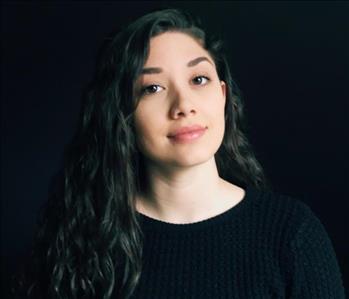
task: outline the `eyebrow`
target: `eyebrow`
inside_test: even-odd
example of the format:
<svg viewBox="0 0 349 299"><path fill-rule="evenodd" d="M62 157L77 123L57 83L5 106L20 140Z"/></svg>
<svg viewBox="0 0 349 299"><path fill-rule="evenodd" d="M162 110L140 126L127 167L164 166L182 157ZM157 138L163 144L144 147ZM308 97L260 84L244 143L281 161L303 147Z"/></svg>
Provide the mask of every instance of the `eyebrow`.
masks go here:
<svg viewBox="0 0 349 299"><path fill-rule="evenodd" d="M212 64L212 63L207 57L201 56L203 57L198 57L192 60L187 63L187 67L192 67L200 63L201 62L206 61ZM142 69L141 74L157 74L162 72L163 70L162 68L156 67L148 67L150 68L146 68Z"/></svg>

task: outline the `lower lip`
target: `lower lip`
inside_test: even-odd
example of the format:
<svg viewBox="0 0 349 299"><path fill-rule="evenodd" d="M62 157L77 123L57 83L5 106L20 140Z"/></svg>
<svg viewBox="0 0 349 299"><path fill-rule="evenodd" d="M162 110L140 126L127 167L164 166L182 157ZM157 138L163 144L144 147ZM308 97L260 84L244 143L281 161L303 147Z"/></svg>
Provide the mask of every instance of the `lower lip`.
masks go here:
<svg viewBox="0 0 349 299"><path fill-rule="evenodd" d="M191 132L180 134L170 137L171 140L178 143L188 143L193 141L199 138L205 133L206 129L202 129L200 130L196 130Z"/></svg>

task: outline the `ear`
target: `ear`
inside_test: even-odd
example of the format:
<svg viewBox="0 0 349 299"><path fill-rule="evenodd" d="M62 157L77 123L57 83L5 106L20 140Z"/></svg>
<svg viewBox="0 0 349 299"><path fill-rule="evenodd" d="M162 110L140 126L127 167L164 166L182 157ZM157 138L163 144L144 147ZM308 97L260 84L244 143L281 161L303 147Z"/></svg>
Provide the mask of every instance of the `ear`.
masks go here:
<svg viewBox="0 0 349 299"><path fill-rule="evenodd" d="M223 96L225 101L226 101L226 85L224 81L220 81L220 83L222 91Z"/></svg>

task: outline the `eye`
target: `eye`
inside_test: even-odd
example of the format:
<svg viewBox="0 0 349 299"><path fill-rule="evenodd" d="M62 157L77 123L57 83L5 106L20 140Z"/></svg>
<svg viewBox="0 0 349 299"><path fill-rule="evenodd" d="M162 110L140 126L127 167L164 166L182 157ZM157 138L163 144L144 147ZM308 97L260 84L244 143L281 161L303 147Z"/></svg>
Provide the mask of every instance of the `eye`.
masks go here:
<svg viewBox="0 0 349 299"><path fill-rule="evenodd" d="M161 86L153 84L151 85L145 86L141 88L141 95L146 95L156 93L160 87Z"/></svg>
<svg viewBox="0 0 349 299"><path fill-rule="evenodd" d="M208 83L207 82L211 80L208 77L204 76L197 76L192 80L197 83L199 83L195 85L202 85L206 84L202 82L204 82Z"/></svg>

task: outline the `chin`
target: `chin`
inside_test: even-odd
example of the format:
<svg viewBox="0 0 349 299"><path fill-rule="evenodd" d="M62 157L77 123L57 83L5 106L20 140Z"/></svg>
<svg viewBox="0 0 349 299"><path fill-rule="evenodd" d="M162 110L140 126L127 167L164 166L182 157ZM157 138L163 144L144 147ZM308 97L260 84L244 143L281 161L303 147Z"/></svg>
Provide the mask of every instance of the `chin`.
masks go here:
<svg viewBox="0 0 349 299"><path fill-rule="evenodd" d="M198 151L194 151L191 153L187 153L177 154L177 156L173 159L171 164L176 166L179 167L187 167L194 166L205 163L212 159L217 150L208 150L208 148L203 148L200 152Z"/></svg>

